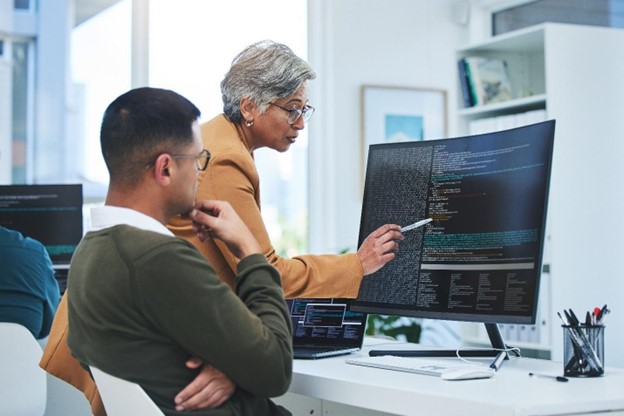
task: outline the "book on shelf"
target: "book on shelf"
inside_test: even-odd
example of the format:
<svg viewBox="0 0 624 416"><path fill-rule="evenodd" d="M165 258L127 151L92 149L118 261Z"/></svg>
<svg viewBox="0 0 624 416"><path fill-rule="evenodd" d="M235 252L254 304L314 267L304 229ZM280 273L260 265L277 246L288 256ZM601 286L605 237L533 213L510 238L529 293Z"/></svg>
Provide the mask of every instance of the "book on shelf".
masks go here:
<svg viewBox="0 0 624 416"><path fill-rule="evenodd" d="M470 75L466 64L466 60L463 58L458 61L458 66L459 80L462 96L464 108L468 108L475 105L475 100L471 86L470 81Z"/></svg>
<svg viewBox="0 0 624 416"><path fill-rule="evenodd" d="M512 90L507 63L506 61L502 59L473 56L466 56L459 61L464 63L459 66L461 80L462 66L467 90L471 99L472 105L483 105L510 100L512 97ZM465 90L462 84L462 92ZM467 100L464 96L464 104Z"/></svg>

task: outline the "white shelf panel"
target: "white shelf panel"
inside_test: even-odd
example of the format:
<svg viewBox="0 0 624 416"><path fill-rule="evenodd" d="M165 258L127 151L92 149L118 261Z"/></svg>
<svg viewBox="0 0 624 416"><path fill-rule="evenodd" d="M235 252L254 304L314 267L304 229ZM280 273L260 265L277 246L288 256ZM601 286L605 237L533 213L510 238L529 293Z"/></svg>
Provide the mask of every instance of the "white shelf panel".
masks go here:
<svg viewBox="0 0 624 416"><path fill-rule="evenodd" d="M532 108L545 108L546 104L546 94L540 94L531 96L492 104L460 109L457 114L462 117L486 116L507 111L516 111L518 112L525 111Z"/></svg>

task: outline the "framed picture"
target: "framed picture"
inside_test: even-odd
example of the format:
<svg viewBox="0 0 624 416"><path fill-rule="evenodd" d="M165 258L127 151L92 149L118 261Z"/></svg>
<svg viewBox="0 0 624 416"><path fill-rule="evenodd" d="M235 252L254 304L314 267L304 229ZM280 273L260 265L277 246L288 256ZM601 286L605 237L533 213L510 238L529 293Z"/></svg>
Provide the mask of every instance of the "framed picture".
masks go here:
<svg viewBox="0 0 624 416"><path fill-rule="evenodd" d="M371 144L442 138L446 137L447 131L447 94L445 90L401 87L363 85L361 90L363 149L363 167L366 166L368 148Z"/></svg>

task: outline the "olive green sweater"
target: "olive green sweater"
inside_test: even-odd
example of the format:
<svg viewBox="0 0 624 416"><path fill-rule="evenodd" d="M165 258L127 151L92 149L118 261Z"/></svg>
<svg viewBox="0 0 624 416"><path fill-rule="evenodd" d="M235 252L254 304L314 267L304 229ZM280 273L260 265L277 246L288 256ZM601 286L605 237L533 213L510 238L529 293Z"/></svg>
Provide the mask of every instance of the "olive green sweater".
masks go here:
<svg viewBox="0 0 624 416"><path fill-rule="evenodd" d="M193 415L272 415L289 414L286 410L272 403L268 398L284 394L290 382L292 371L291 325L280 284L280 274L258 253L240 261L235 293L218 279L214 270L191 244L181 239L123 225L87 233L75 252L70 269L68 290L69 328L68 344L74 356L84 365L91 365L113 375L138 383L167 415L189 414L174 411L174 397L197 375L197 371L186 368L185 361L191 357L198 357L220 369L234 381L238 387L231 399L220 408L194 412Z"/></svg>

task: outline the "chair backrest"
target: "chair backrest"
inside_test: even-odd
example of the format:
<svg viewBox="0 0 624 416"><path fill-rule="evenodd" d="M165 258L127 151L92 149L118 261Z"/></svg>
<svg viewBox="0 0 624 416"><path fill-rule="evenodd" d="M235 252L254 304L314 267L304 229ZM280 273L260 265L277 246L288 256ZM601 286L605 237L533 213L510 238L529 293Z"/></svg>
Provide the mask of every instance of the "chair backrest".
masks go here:
<svg viewBox="0 0 624 416"><path fill-rule="evenodd" d="M90 369L102 399L107 415L112 416L138 415L145 416L164 416L163 412L159 409L151 399L138 384L113 376L91 366Z"/></svg>
<svg viewBox="0 0 624 416"><path fill-rule="evenodd" d="M25 416L42 416L45 412L47 396L46 372L39 367L42 351L41 347L29 330L20 324L0 322L0 415Z"/></svg>

